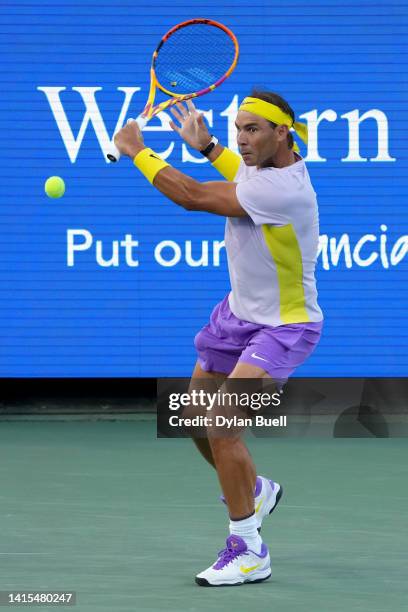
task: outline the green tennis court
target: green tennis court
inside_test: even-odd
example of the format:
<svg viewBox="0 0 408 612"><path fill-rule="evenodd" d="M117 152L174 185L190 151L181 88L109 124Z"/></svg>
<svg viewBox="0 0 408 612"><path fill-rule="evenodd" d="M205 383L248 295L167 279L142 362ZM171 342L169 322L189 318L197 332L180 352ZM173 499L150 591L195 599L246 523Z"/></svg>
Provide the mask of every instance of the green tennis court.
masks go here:
<svg viewBox="0 0 408 612"><path fill-rule="evenodd" d="M408 513L406 439L252 439L249 444L260 473L280 480L286 492L277 511L265 523L262 536L270 546L273 575L266 583L233 588L207 589L194 585L194 575L213 562L227 535L226 509L220 502L217 478L195 451L189 439L156 439L154 420L136 421L13 421L0 423L1 474L0 503L1 529L0 560L0 590L76 590L78 603L73 609L81 612L188 611L248 610L290 612L398 611L406 609L407 595L406 571L408 559L407 517Z"/></svg>

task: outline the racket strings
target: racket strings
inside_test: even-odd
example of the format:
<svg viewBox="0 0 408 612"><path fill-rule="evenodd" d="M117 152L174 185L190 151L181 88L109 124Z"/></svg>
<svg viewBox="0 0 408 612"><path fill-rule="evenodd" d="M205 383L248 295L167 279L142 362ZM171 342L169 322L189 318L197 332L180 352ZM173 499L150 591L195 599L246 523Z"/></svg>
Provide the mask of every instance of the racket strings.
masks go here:
<svg viewBox="0 0 408 612"><path fill-rule="evenodd" d="M175 94L191 93L199 91L214 84L226 73L233 63L236 51L234 43L230 36L223 30L217 27L206 24L194 24L180 29L170 36L161 47L155 63L155 71L157 79L161 86Z"/></svg>

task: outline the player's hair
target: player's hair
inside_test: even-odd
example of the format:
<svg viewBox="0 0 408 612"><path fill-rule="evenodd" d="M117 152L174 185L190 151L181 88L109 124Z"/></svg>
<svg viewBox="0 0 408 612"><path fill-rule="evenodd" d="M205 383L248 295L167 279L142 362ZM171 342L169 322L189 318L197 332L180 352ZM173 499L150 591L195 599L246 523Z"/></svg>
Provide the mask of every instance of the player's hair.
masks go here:
<svg viewBox="0 0 408 612"><path fill-rule="evenodd" d="M251 93L251 97L257 98L262 100L273 104L277 106L291 117L294 122L295 118L295 114L288 102L276 93L262 90L258 89L253 89ZM293 148L294 140L291 132L289 132L287 136L287 140L288 148L291 149ZM269 121L269 122L274 129L278 124Z"/></svg>

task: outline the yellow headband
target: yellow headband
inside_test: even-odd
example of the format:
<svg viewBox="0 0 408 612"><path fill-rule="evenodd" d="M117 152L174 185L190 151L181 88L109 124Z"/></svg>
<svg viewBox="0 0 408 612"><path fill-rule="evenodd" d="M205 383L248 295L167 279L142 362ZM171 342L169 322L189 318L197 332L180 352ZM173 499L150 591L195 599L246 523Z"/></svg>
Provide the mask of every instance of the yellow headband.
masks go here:
<svg viewBox="0 0 408 612"><path fill-rule="evenodd" d="M254 97L246 97L241 104L238 110L246 111L264 118L278 125L285 125L289 128L293 127L296 133L306 145L308 141L308 132L306 124L298 122L293 122L292 118L276 105ZM294 143L293 149L298 152L299 152L298 144Z"/></svg>

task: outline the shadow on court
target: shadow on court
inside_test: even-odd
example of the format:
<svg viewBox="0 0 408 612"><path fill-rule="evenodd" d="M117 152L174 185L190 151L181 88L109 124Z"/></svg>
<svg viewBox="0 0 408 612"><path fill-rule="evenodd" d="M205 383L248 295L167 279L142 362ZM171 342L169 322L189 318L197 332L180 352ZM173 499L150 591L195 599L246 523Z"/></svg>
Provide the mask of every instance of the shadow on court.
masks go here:
<svg viewBox="0 0 408 612"><path fill-rule="evenodd" d="M76 590L78 612L191 611L247 610L290 612L398 611L405 609L407 553L406 517L408 512L406 439L249 439L249 444L260 473L279 480L286 491L278 510L264 524L262 535L270 547L273 577L263 584L221 589L204 589L194 585L194 575L214 561L227 536L225 507L218 501L219 491L216 477L196 453L189 439L156 439L154 420L126 422L0 422L1 479L0 498L1 535L0 552L0 590ZM51 607L25 607L45 611Z"/></svg>

